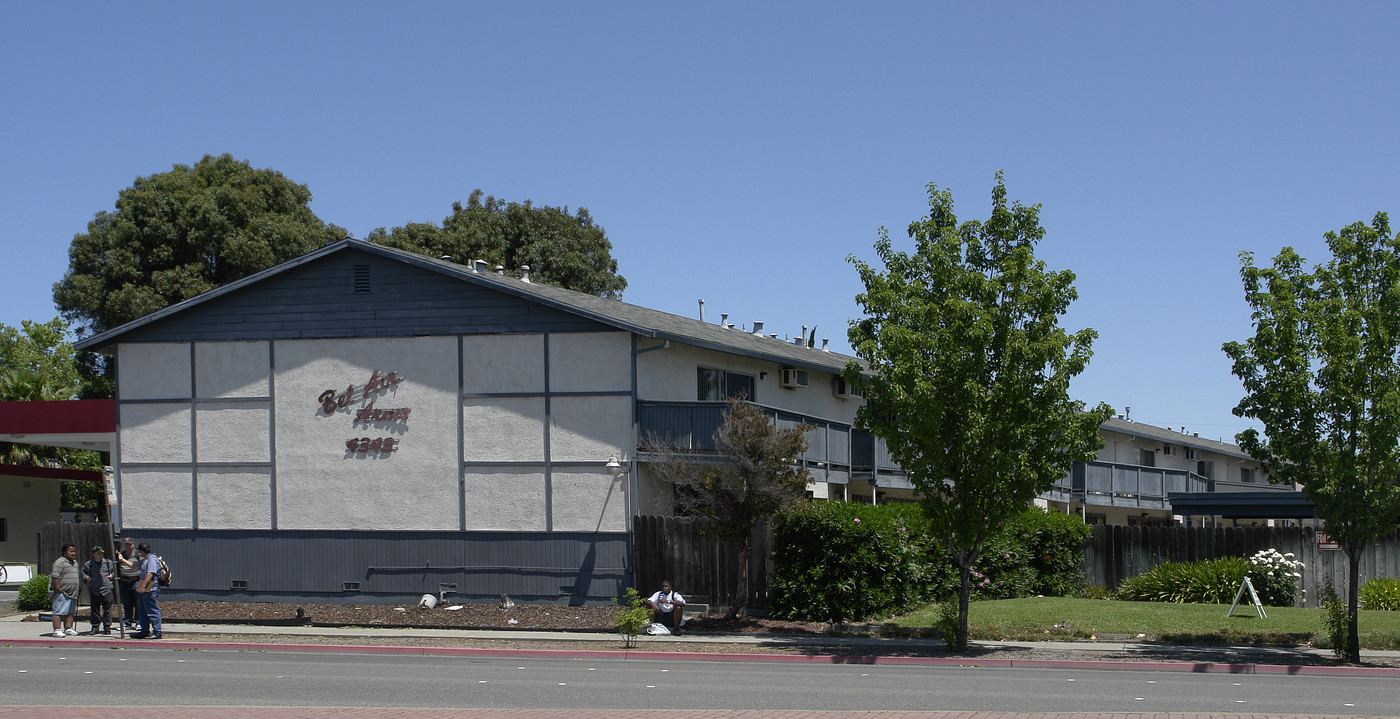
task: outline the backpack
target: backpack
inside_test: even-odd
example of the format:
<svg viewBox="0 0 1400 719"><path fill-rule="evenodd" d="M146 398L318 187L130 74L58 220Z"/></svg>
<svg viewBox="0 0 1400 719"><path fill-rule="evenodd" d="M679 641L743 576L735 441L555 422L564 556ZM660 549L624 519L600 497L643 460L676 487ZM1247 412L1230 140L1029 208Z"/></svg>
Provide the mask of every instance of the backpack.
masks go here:
<svg viewBox="0 0 1400 719"><path fill-rule="evenodd" d="M172 574L168 566L161 557L157 556L159 567L157 574L157 585L163 587L170 587L172 579Z"/></svg>

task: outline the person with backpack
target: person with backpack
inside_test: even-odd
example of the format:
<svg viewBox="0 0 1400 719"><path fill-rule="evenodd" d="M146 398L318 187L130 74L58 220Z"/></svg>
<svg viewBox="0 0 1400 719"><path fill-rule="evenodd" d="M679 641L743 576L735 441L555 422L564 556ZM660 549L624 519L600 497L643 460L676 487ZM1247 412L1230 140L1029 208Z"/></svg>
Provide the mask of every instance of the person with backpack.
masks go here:
<svg viewBox="0 0 1400 719"><path fill-rule="evenodd" d="M162 563L159 557L152 552L149 543L143 542L136 548L140 559L141 575L136 586L139 625L139 631L131 635L132 639L162 638L161 618L158 600Z"/></svg>

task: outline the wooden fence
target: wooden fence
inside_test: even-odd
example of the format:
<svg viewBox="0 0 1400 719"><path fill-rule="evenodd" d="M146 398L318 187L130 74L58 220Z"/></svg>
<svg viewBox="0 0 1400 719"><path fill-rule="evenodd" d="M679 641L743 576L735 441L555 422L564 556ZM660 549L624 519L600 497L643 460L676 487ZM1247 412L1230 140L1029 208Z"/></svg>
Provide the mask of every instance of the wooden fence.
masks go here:
<svg viewBox="0 0 1400 719"><path fill-rule="evenodd" d="M735 605L738 600L739 548L729 543L705 538L701 531L711 520L686 517L638 516L634 518L635 576L638 591L647 596L658 589L662 581L668 578L688 602L709 604L713 612ZM746 604L751 613L760 614L766 611L773 568L771 527L765 525L756 529L753 535L749 566L749 594Z"/></svg>
<svg viewBox="0 0 1400 719"><path fill-rule="evenodd" d="M119 549L114 543L113 526L108 523L55 522L44 522L41 528L40 534L38 574L49 575L65 544L73 543L77 550L76 561L80 568L91 558L91 549L97 545L106 548L106 558L111 559ZM86 604L88 600L88 593L86 583L80 581L79 605Z"/></svg>
<svg viewBox="0 0 1400 719"><path fill-rule="evenodd" d="M1297 528L1245 527L1214 528L1101 526L1094 526L1090 541L1086 544L1081 568L1088 584L1114 589L1125 579L1136 576L1165 561L1196 561L1228 556L1248 557L1261 550L1273 548L1282 553L1292 552L1303 564L1304 606L1317 607L1325 581L1330 577L1339 595L1345 597L1348 570L1345 552L1318 548L1314 530ZM700 530L708 520L675 517L635 516L635 577L639 591L648 594L657 589L666 578L690 601L726 608L735 602L738 576L738 548L702 537ZM756 531L750 565L750 610L758 614L766 611L774 566L772 529L765 526ZM1362 583L1375 576L1400 577L1400 531L1368 546L1363 553L1360 575Z"/></svg>
<svg viewBox="0 0 1400 719"><path fill-rule="evenodd" d="M1304 563L1302 585L1305 590L1304 606L1317 607L1326 579L1330 577L1339 596L1346 597L1348 562L1345 552L1318 548L1315 530L1302 528L1258 527L1142 527L1098 525L1094 527L1081 567L1088 584L1115 589L1126 579L1142 573L1163 562L1207 560L1227 556L1248 557L1261 550L1272 548L1282 553L1292 553ZM1360 583L1377 576L1400 577L1400 531L1369 545L1363 550L1360 572Z"/></svg>

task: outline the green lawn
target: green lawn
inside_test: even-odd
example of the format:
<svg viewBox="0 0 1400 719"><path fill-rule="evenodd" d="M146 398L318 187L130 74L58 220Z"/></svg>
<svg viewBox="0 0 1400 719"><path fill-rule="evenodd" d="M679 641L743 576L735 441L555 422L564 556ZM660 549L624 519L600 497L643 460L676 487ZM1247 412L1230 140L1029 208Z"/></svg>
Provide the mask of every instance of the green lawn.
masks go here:
<svg viewBox="0 0 1400 719"><path fill-rule="evenodd" d="M972 602L968 624L972 639L1029 640L1110 638L1137 637L1140 633L1151 639L1186 643L1271 644L1295 644L1312 641L1320 647L1326 644L1322 610L1281 607L1266 607L1267 618L1259 618L1253 606L1236 607L1233 617L1225 617L1230 605L1160 603L1050 597ZM1361 647L1372 649L1400 649L1400 612L1361 610L1359 628ZM892 620L889 624L912 630L930 628L937 618L935 604Z"/></svg>

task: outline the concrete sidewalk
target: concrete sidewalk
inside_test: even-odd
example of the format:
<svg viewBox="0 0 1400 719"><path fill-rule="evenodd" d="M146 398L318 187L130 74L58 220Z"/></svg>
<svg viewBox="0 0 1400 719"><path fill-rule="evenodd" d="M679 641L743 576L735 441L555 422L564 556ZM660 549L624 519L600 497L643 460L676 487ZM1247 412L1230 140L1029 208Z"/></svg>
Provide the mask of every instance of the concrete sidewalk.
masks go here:
<svg viewBox="0 0 1400 719"><path fill-rule="evenodd" d="M85 617L78 616L79 636L64 638L44 636L52 630L49 622L22 621L29 613L0 616L0 644L52 646L126 646L131 648L395 653L524 656L654 657L660 654L695 660L999 666L1247 673L1327 674L1362 674L1400 678L1400 668L1299 665L1302 656L1330 657L1328 650L1286 647L1232 647L1176 645L1129 641L1063 642L972 642L973 649L1063 653L1077 656L1071 660L969 656L929 657L896 656L902 649L940 647L938 640L800 635L727 635L637 636L638 649L624 650L618 634L555 631L286 626L219 624L165 623L162 641L125 639L117 635L87 635ZM718 653L698 648L706 644L746 645L779 648L812 648L812 652L774 654L754 653ZM432 644L434 639L507 641L521 645L509 648L466 648ZM586 650L532 649L531 643L578 642L597 646ZM1400 652L1362 650L1362 660L1400 660ZM1143 661L1097 659L1110 653L1153 657ZM835 646L855 651L855 655L836 656L817 652ZM1223 663L1208 657L1218 657L1224 649L1242 660ZM272 643L260 638L278 636L282 642Z"/></svg>

